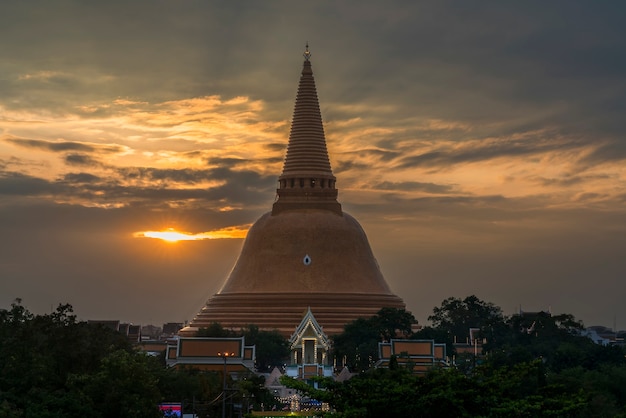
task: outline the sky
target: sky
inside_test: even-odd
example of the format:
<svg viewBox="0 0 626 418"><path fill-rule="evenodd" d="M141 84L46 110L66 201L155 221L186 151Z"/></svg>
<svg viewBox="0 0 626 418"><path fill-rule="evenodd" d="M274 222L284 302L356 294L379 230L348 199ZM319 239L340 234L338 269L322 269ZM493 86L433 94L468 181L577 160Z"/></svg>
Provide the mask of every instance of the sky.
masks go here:
<svg viewBox="0 0 626 418"><path fill-rule="evenodd" d="M237 259L247 228L272 207L284 158L305 44L309 45L331 163L343 208L361 223L388 284L422 325L445 298L475 295L500 307L506 315L522 310L572 314L584 323L626 329L626 27L626 4L619 2L553 1L500 2L400 1L125 1L58 1L0 2L0 309L6 309L17 297L33 313L48 313L60 303L71 303L79 319L113 319L145 325L189 321L224 282ZM178 233L199 239L168 242L148 231Z"/></svg>

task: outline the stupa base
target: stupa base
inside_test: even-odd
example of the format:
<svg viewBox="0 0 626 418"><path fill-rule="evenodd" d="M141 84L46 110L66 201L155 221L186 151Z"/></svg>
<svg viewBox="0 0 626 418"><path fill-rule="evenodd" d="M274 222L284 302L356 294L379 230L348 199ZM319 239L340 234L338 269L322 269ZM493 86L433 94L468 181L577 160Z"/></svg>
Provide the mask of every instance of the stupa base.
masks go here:
<svg viewBox="0 0 626 418"><path fill-rule="evenodd" d="M361 317L373 317L383 307L406 309L402 299L392 294L338 293L277 293L243 293L217 294L212 297L187 327L183 328L178 334L182 336L193 336L201 328L205 328L214 323L219 323L225 329L239 330L253 324L264 330L277 330L287 338L291 336L309 307L326 334L330 335L342 333L346 324Z"/></svg>

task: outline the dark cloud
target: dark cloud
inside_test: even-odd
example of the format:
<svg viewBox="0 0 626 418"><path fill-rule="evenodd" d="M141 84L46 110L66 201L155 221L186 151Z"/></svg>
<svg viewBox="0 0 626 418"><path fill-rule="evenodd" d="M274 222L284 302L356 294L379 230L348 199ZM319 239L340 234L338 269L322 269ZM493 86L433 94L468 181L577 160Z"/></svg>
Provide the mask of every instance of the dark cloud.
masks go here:
<svg viewBox="0 0 626 418"><path fill-rule="evenodd" d="M286 151L286 143L269 143L264 145L264 148L270 151L274 152L285 153Z"/></svg>
<svg viewBox="0 0 626 418"><path fill-rule="evenodd" d="M91 152L95 151L95 147L91 144L71 142L56 142L40 140L13 138L8 138L4 141L20 146L24 147L41 149L49 151L57 152L76 151Z"/></svg>
<svg viewBox="0 0 626 418"><path fill-rule="evenodd" d="M231 159L219 160L222 166L216 168L200 170L196 169L161 169L149 167L132 167L118 168L117 171L123 179L134 181L137 180L159 182L156 184L164 184L161 182L168 182L185 183L191 185L212 180L226 182L225 186L232 189L241 188L248 190L254 189L267 190L270 186L275 184L277 178L274 176L264 176L257 172L248 170L234 170L228 165L237 166L241 164L241 160Z"/></svg>
<svg viewBox="0 0 626 418"><path fill-rule="evenodd" d="M71 141L52 141L28 139L16 138L6 138L5 141L21 147L34 148L54 152L65 152L69 151L88 152L111 153L118 153L124 150L123 146L100 144L75 142Z"/></svg>
<svg viewBox="0 0 626 418"><path fill-rule="evenodd" d="M17 196L36 196L62 193L67 190L61 186L42 179L16 172L4 172L0 174L0 195Z"/></svg>
<svg viewBox="0 0 626 418"><path fill-rule="evenodd" d="M579 140L564 140L557 138L552 138L530 134L522 138L491 140L486 140L479 143L473 142L463 146L453 148L448 147L420 154L408 156L400 159L399 164L401 168L424 166L445 166L483 161L499 158L505 158L536 155L553 151L564 151L583 147L584 143Z"/></svg>
<svg viewBox="0 0 626 418"><path fill-rule="evenodd" d="M88 155L72 153L65 156L65 161L68 165L91 166L93 167L101 165L99 161L95 159Z"/></svg>
<svg viewBox="0 0 626 418"><path fill-rule="evenodd" d="M281 163L285 160L281 155L280 157L276 157L260 158L252 160L251 159L235 158L211 157L206 159L208 165L215 166L219 166L220 168L230 170L230 169L245 168L253 164L258 164L267 165Z"/></svg>
<svg viewBox="0 0 626 418"><path fill-rule="evenodd" d="M587 175L583 176L577 175L568 175L563 178L547 178L539 177L541 178L531 179L544 186L550 186L569 187L578 185L588 181L605 179L609 179L611 177L608 175ZM587 194L587 198L593 195L595 194Z"/></svg>
<svg viewBox="0 0 626 418"><path fill-rule="evenodd" d="M208 180L212 178L211 170L181 169L163 169L148 167L123 167L116 170L122 178L129 180L163 181L165 180L190 184L194 184Z"/></svg>
<svg viewBox="0 0 626 418"><path fill-rule="evenodd" d="M333 164L333 170L336 174L352 170L367 170L371 169L372 165L381 162L386 163L391 161L404 155L401 151L383 149L377 148L379 149L363 149L345 152L335 155L336 160Z"/></svg>
<svg viewBox="0 0 626 418"><path fill-rule="evenodd" d="M359 170L363 170L367 169L372 166L365 163L362 163L354 160L350 160L338 159L336 163L333 164L333 173L338 174L354 169Z"/></svg>
<svg viewBox="0 0 626 418"><path fill-rule="evenodd" d="M95 183L101 181L101 178L92 174L88 173L68 173L63 177L63 181L71 183Z"/></svg>
<svg viewBox="0 0 626 418"><path fill-rule="evenodd" d="M447 185L441 185L432 183L412 182L392 182L386 181L373 185L374 189L375 188L383 190L404 191L423 191L428 193L439 194L444 194L449 193L453 191L453 186Z"/></svg>
<svg viewBox="0 0 626 418"><path fill-rule="evenodd" d="M103 205L128 206L140 202L148 208L169 207L174 201L179 206L205 207L242 206L258 207L260 203L268 204L271 200L275 186L276 178L272 176L263 176L253 171L232 171L226 168L210 170L172 169L144 168L118 169L119 177L102 177L87 173L69 173L57 180L48 180L14 172L5 172L0 174L0 195L11 196L38 196L48 199ZM218 186L209 188L180 187L181 184L193 185L207 180L216 180L224 183Z"/></svg>
<svg viewBox="0 0 626 418"><path fill-rule="evenodd" d="M364 149L366 150L361 150L351 153L349 153L346 155L354 159L364 160L366 159L373 158L380 161L386 162L391 161L404 154L401 152L388 149Z"/></svg>
<svg viewBox="0 0 626 418"><path fill-rule="evenodd" d="M270 191L276 188L277 180L277 175L263 175L255 171L247 170L236 171L225 167L222 167L211 170L211 174L214 178L228 180L231 188L243 190L249 190Z"/></svg>
<svg viewBox="0 0 626 418"><path fill-rule="evenodd" d="M603 162L614 162L624 160L626 159L626 138L623 142L613 141L600 145L592 152L581 160L582 163L590 163L595 164Z"/></svg>

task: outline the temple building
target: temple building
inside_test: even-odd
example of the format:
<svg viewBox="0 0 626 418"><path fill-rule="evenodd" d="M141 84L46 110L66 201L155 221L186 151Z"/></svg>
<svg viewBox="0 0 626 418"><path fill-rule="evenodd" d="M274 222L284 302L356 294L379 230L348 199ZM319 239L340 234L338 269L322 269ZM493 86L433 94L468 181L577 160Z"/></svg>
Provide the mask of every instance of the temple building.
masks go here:
<svg viewBox="0 0 626 418"><path fill-rule="evenodd" d="M391 358L394 356L398 366L409 368L416 374L424 374L436 367L446 368L450 366L449 360L446 353L446 347L445 343L437 343L433 340L419 340L391 339L389 342L379 342L379 359L375 365L378 368L386 368L390 367Z"/></svg>
<svg viewBox="0 0 626 418"><path fill-rule="evenodd" d="M209 299L189 325L179 333L183 336L191 336L198 329L217 322L225 328L238 329L254 323L261 329L277 329L287 338L292 335L309 309L326 335L341 333L345 324L360 317L371 317L384 307L405 309L404 301L390 290L374 257L365 233L357 220L342 210L341 204L337 201L338 190L329 159L309 50L307 44L295 105L283 171L278 180L277 198L271 211L260 217L249 230L240 255L230 275L220 290ZM308 355L305 342L304 354Z"/></svg>
<svg viewBox="0 0 626 418"><path fill-rule="evenodd" d="M307 380L316 376L323 376L328 377L333 376L333 367L330 363L330 358L329 354L331 344L329 339L325 334L309 308L307 312L291 337L289 341L290 347L290 361L286 370L286 374L291 377Z"/></svg>

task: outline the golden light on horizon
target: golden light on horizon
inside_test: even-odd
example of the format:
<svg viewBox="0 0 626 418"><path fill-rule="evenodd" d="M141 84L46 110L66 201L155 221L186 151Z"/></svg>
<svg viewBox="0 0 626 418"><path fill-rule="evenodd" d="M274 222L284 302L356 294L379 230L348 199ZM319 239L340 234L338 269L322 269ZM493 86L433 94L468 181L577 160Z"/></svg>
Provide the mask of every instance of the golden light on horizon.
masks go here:
<svg viewBox="0 0 626 418"><path fill-rule="evenodd" d="M181 241L191 241L217 239L244 239L250 226L251 225L243 225L241 226L235 226L207 232L195 233L177 231L173 228L169 228L165 230L157 231L147 231L137 232L132 235L136 238L148 238L159 239L167 242L174 243Z"/></svg>

